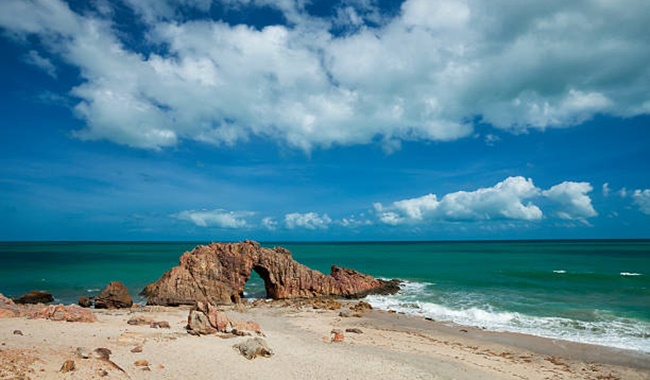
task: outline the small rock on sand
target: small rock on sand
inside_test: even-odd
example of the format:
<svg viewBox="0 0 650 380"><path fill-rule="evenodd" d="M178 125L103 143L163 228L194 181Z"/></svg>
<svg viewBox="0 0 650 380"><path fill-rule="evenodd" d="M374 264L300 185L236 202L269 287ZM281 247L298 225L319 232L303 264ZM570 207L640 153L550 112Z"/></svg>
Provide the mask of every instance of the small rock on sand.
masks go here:
<svg viewBox="0 0 650 380"><path fill-rule="evenodd" d="M241 343L234 345L233 348L237 349L245 358L251 360L258 356L271 357L274 353L267 343L263 339L259 338L252 338Z"/></svg>
<svg viewBox="0 0 650 380"><path fill-rule="evenodd" d="M68 360L64 362L61 367L60 372L65 373L76 370L75 369L75 362L72 360Z"/></svg>
<svg viewBox="0 0 650 380"><path fill-rule="evenodd" d="M143 347L140 345L135 346L133 349L131 349L132 354L133 353L141 353L143 351Z"/></svg>
<svg viewBox="0 0 650 380"><path fill-rule="evenodd" d="M332 335L331 342L343 342L344 340L344 334L341 330L337 329L333 329L331 332Z"/></svg>
<svg viewBox="0 0 650 380"><path fill-rule="evenodd" d="M134 362L134 365L137 367L145 367L149 366L149 364L147 360L138 360Z"/></svg>

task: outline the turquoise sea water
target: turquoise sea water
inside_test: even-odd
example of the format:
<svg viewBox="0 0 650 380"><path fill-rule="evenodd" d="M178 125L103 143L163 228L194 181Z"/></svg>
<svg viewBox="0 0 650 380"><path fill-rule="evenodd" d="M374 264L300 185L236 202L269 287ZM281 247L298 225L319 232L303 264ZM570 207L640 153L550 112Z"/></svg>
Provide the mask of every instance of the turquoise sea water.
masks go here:
<svg viewBox="0 0 650 380"><path fill-rule="evenodd" d="M511 331L650 352L650 240L622 241L534 241L500 242L288 243L263 244L267 246L281 245L291 250L295 259L312 268L328 273L332 264L353 268L383 278L399 278L405 280L403 290L395 296L372 296L368 299L374 306L430 317L434 319L502 331ZM176 265L181 254L201 242L171 243L106 243L96 242L16 243L0 242L0 293L15 297L34 289L49 291L60 302L75 302L80 295L96 295L109 281L123 281L135 296L144 286L158 279L166 270ZM260 278L253 276L247 285L246 293L253 297L264 297L264 287Z"/></svg>

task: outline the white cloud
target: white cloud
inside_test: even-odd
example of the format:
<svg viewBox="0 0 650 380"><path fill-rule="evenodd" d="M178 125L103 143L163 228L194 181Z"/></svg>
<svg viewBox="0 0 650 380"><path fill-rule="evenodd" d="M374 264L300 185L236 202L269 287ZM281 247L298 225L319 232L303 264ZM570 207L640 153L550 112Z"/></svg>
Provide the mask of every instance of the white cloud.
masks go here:
<svg viewBox="0 0 650 380"><path fill-rule="evenodd" d="M332 221L327 214L320 215L314 212L310 212L308 213L294 213L286 214L284 220L286 228L290 229L303 228L311 230L322 229L327 229L329 225Z"/></svg>
<svg viewBox="0 0 650 380"><path fill-rule="evenodd" d="M628 192L626 188L624 187L622 188L621 188L619 192L618 191L620 197L622 198L626 198L628 194Z"/></svg>
<svg viewBox="0 0 650 380"><path fill-rule="evenodd" d="M609 183L604 183L602 186L602 193L604 197L608 197L611 191L611 189L609 187Z"/></svg>
<svg viewBox="0 0 650 380"><path fill-rule="evenodd" d="M347 218L343 218L339 221L337 222L342 226L348 228L354 228L364 226L372 225L371 221L365 218L365 215L362 214L358 217L354 215L351 215Z"/></svg>
<svg viewBox="0 0 650 380"><path fill-rule="evenodd" d="M264 217L261 222L263 226L269 230L276 230L278 225L278 223L274 218L270 217Z"/></svg>
<svg viewBox="0 0 650 380"><path fill-rule="evenodd" d="M650 215L650 189L643 190L635 190L632 195L633 201L639 208L642 213Z"/></svg>
<svg viewBox="0 0 650 380"><path fill-rule="evenodd" d="M42 57L36 50L31 50L25 58L26 62L35 66L39 68L49 75L50 77L55 78L57 77L56 67L52 63L48 58Z"/></svg>
<svg viewBox="0 0 650 380"><path fill-rule="evenodd" d="M542 211L535 205L530 202L523 202L539 195L539 189L535 187L531 179L526 179L522 177L510 177L492 187L479 189L471 192L461 191L447 194L438 201L437 196L433 194L429 194L422 197L397 201L386 207L377 202L374 206L380 221L387 224L394 225L410 223L418 223L437 220L458 221L470 221L504 219L519 220L538 220L542 218Z"/></svg>
<svg viewBox="0 0 650 380"><path fill-rule="evenodd" d="M246 218L255 215L255 213L246 211L229 211L221 209L217 209L213 210L186 210L172 216L181 220L189 221L200 227L216 227L230 229L236 229L243 228L248 226Z"/></svg>
<svg viewBox="0 0 650 380"><path fill-rule="evenodd" d="M559 205L560 209L556 212L561 219L582 219L596 216L598 215L591 203L591 198L586 194L593 190L592 186L586 182L574 182L566 181L562 183L554 186L542 193L546 197Z"/></svg>
<svg viewBox="0 0 650 380"><path fill-rule="evenodd" d="M70 90L79 101L74 111L87 125L75 135L85 139L102 139L138 148L161 148L178 144L182 139L232 145L256 135L306 150L338 144L364 144L381 141L389 152L399 147L401 140L427 140L448 141L472 135L475 119L514 132L577 125L599 113L625 117L650 113L646 92L650 85L650 41L644 31L650 20L650 1L638 0L577 2L541 1L528 2L461 0L406 0L398 14L388 20L370 0L348 1L333 20L308 15L304 0L222 0L227 8L272 7L283 13L290 26L270 26L262 29L207 20L196 21L180 18L180 9L207 12L214 4L209 0L126 0L147 25L145 44L168 47L168 54L141 53L122 44L106 1L98 12L75 14L62 0L3 0L0 4L0 28L16 38L37 34L50 52L79 69L82 83ZM349 33L334 35L330 29L340 23L353 26ZM47 70L47 60L37 54L31 61ZM367 27L369 21L379 22L378 27Z"/></svg>

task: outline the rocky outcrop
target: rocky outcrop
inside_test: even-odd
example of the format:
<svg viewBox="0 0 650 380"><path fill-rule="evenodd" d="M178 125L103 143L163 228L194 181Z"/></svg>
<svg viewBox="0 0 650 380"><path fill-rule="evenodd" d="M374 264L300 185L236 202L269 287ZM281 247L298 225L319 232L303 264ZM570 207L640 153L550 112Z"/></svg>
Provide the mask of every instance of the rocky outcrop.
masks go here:
<svg viewBox="0 0 650 380"><path fill-rule="evenodd" d="M125 285L120 282L110 282L107 286L98 296L94 298L95 304L95 308L100 309L109 309L130 308L133 304L132 299Z"/></svg>
<svg viewBox="0 0 650 380"><path fill-rule="evenodd" d="M0 319L5 318L12 318L17 317L21 314L19 309L12 300L6 297L0 293Z"/></svg>
<svg viewBox="0 0 650 380"><path fill-rule="evenodd" d="M188 317L188 322L186 328L192 335L205 335L219 333L225 333L239 335L252 335L252 333L261 334L261 330L260 325L252 321L246 321L228 318L224 312L220 311L213 305L199 301L190 311Z"/></svg>
<svg viewBox="0 0 650 380"><path fill-rule="evenodd" d="M82 308L77 305L69 305L65 306L60 304L58 305L51 305L41 309L35 310L32 309L23 311L22 315L26 315L28 318L37 319L48 319L54 321L81 322L96 322L97 318L93 312L87 309Z"/></svg>
<svg viewBox="0 0 650 380"><path fill-rule="evenodd" d="M323 296L361 297L371 293L393 293L399 290L398 282L380 280L353 270L333 266L329 275L310 269L294 260L288 250L278 247L272 249L260 247L258 243L250 241L235 243L213 243L209 245L199 246L181 256L179 265L166 272L157 282L149 285L142 291L149 305L169 305L194 304L198 301L214 304L234 302L243 296L244 287L253 270L264 280L267 297L277 299Z"/></svg>
<svg viewBox="0 0 650 380"><path fill-rule="evenodd" d="M37 304L41 303L45 304L54 301L54 297L50 294L42 291L35 290L23 295L19 298L13 299L16 304Z"/></svg>

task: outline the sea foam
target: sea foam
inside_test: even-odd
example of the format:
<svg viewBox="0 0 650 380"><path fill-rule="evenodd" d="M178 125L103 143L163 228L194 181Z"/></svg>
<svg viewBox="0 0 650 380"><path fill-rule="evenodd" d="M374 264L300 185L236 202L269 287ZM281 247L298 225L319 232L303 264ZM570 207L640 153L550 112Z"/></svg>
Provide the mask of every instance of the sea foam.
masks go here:
<svg viewBox="0 0 650 380"><path fill-rule="evenodd" d="M438 321L468 326L475 326L493 331L512 332L528 334L542 337L628 349L650 352L650 324L635 319L618 317L608 312L595 310L593 322L562 317L534 316L517 312L500 310L488 304L477 306L462 307L446 305L440 303L423 301L430 298L433 284L429 283L405 282L398 294L390 296L371 295L365 299L376 308L384 310L392 310L408 314L428 317Z"/></svg>

